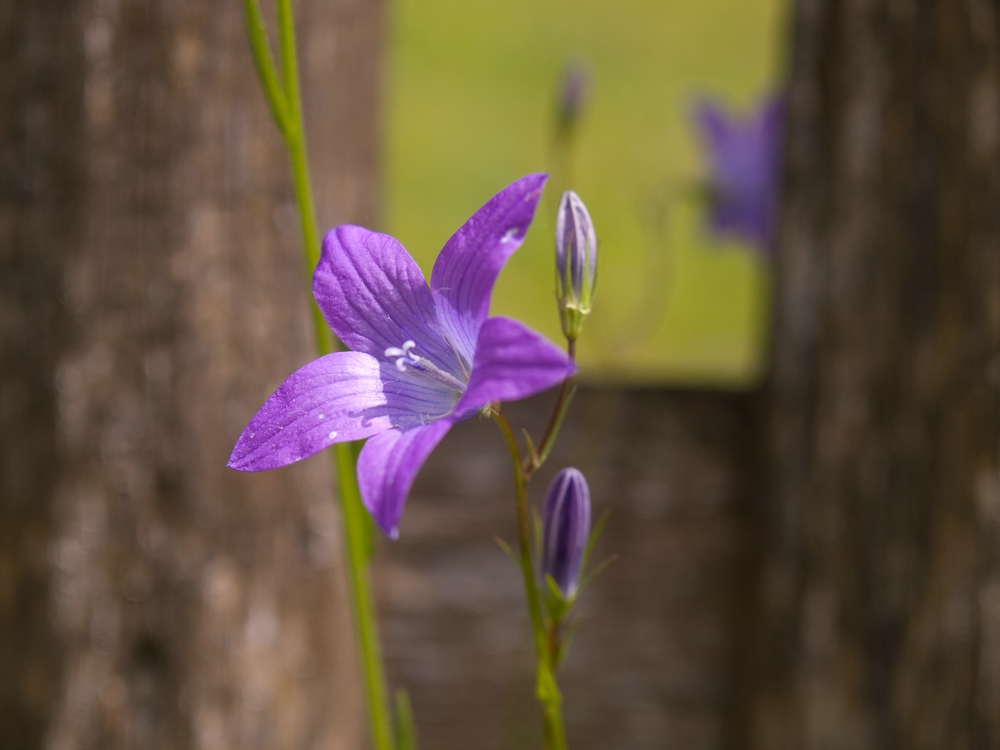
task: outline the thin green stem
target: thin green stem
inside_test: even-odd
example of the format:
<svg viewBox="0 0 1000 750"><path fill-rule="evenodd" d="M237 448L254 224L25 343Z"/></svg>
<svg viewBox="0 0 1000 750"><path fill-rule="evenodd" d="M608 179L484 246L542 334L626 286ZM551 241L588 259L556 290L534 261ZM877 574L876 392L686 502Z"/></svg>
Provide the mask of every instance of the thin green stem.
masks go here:
<svg viewBox="0 0 1000 750"><path fill-rule="evenodd" d="M367 694L373 746L378 750L392 750L395 744L378 638L377 626L368 571L368 539L369 529L364 516L366 512L361 501L357 483L354 456L349 444L337 444L334 450L342 507L350 584Z"/></svg>
<svg viewBox="0 0 1000 750"><path fill-rule="evenodd" d="M295 122L301 123L301 103L299 95L297 53L295 40L294 17L290 0L278 0L276 5L279 35L279 46L282 69L282 77L290 114Z"/></svg>
<svg viewBox="0 0 1000 750"><path fill-rule="evenodd" d="M534 455L528 456L523 464L525 476L529 479L544 463L548 457L555 443L575 391L572 378L567 378L561 385L553 412L544 434ZM575 362L575 341L569 341L567 347L569 358Z"/></svg>
<svg viewBox="0 0 1000 750"><path fill-rule="evenodd" d="M548 655L542 614L531 556L531 522L527 501L526 480L516 439L508 421L499 408L495 406L492 412L503 435L511 457L515 483L515 496L519 551L519 560L522 570L530 618L534 635L537 655L540 660L546 660Z"/></svg>
<svg viewBox="0 0 1000 750"><path fill-rule="evenodd" d="M285 138L288 150L300 217L300 223L304 246L307 276L311 286L312 274L320 259L320 243L308 165L308 159L297 67L294 24L290 0L277 0L280 48L289 126ZM317 343L321 354L326 354L339 348L317 305L312 301L310 306Z"/></svg>
<svg viewBox="0 0 1000 750"><path fill-rule="evenodd" d="M526 476L517 442L509 423L496 403L491 411L503 435L511 457L515 483L515 496L520 562L538 662L538 682L536 692L543 709L545 746L547 750L567 750L561 708L561 696L555 678L554 654L550 648L531 556L531 522L527 499Z"/></svg>
<svg viewBox="0 0 1000 750"><path fill-rule="evenodd" d="M288 139L288 109L285 97L277 77L261 12L257 0L244 0L246 26L255 64L270 110L280 131Z"/></svg>
<svg viewBox="0 0 1000 750"><path fill-rule="evenodd" d="M287 146L300 219L307 275L309 280L320 258L319 238L310 178L297 66L293 15L290 0L278 0L277 4L283 88L277 77L257 0L244 0L248 34L258 72L273 115ZM364 676L374 750L393 750L395 745L379 646L368 568L368 526L357 483L354 453L350 444L341 443L334 446L335 468L342 508L348 577ZM311 311L316 347L322 356L340 348L317 306L313 302Z"/></svg>
<svg viewBox="0 0 1000 750"><path fill-rule="evenodd" d="M545 719L544 730L544 734L546 746L546 750L566 750L567 746L566 744L565 733L561 711L561 700L557 700L543 703L543 714Z"/></svg>

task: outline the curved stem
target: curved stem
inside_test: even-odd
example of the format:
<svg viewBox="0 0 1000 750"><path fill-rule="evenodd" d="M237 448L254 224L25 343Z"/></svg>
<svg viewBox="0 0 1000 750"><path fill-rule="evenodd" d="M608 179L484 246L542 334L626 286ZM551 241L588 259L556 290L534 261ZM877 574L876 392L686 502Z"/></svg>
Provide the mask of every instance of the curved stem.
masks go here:
<svg viewBox="0 0 1000 750"><path fill-rule="evenodd" d="M544 434L538 446L537 452L532 456L527 457L523 464L525 474L528 479L547 459L554 445L571 401L575 392L572 378L567 378L561 385L553 412ZM567 347L569 358L575 362L576 341L569 341Z"/></svg>
<svg viewBox="0 0 1000 750"><path fill-rule="evenodd" d="M287 139L288 127L287 103L276 73L261 12L257 0L243 0L247 32L256 68L272 115L281 132Z"/></svg>
<svg viewBox="0 0 1000 750"><path fill-rule="evenodd" d="M522 467L520 452L513 432L507 420L498 407L494 406L492 413L503 435L511 457L515 483L515 497L519 550L519 561L521 566L529 612L536 645L536 654L539 660L547 659L548 651L544 634L544 626L531 555L531 521L527 502L526 479Z"/></svg>
<svg viewBox="0 0 1000 750"><path fill-rule="evenodd" d="M543 707L545 747L549 750L566 750L565 733L561 710L561 695L555 679L554 655L549 643L531 556L531 521L528 507L526 486L527 478L515 436L499 405L495 404L491 411L503 435L511 457L515 483L515 496L520 562L538 662L537 696Z"/></svg>

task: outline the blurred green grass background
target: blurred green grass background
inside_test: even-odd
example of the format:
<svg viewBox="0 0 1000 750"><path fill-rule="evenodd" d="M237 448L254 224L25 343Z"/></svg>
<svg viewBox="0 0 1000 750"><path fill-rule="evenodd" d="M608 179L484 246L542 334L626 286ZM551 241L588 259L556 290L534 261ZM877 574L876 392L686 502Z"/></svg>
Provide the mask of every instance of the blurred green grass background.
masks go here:
<svg viewBox="0 0 1000 750"><path fill-rule="evenodd" d="M606 382L749 388L761 377L769 317L770 267L749 248L705 236L700 206L682 192L703 174L701 145L690 123L691 106L700 94L715 96L742 112L779 85L785 54L785 0L527 0L394 0L390 5L385 101L384 228L402 241L427 273L445 240L491 195L527 172L551 170L555 99L561 72L569 60L584 62L591 74L590 96L575 138L571 184L589 207L601 245L597 303L580 342L579 356L585 377ZM557 342L562 342L554 297L553 216L558 197L551 184L527 239L500 275L491 311L522 319Z"/></svg>

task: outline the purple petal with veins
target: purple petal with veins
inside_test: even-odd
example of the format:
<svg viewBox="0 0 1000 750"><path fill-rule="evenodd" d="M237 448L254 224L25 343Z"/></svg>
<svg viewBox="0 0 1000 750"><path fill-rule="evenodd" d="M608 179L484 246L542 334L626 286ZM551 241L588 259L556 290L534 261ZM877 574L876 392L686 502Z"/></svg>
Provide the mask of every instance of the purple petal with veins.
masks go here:
<svg viewBox="0 0 1000 750"><path fill-rule="evenodd" d="M372 437L363 448L357 462L358 481L364 503L382 531L394 539L398 536L398 523L404 504L417 473L429 454L450 429L453 423L450 419L442 419L428 425L406 431L398 430L389 430Z"/></svg>
<svg viewBox="0 0 1000 750"><path fill-rule="evenodd" d="M489 402L518 400L553 387L574 374L576 367L559 348L518 321L499 316L488 319L483 325L478 337L472 374L465 392L455 409L456 413L465 414L477 411Z"/></svg>
<svg viewBox="0 0 1000 750"><path fill-rule="evenodd" d="M507 258L519 247L532 220L547 176L536 173L522 178L489 200L449 240L435 264L429 287L415 261L395 238L356 226L342 225L327 233L312 283L316 301L332 329L352 351L326 355L297 371L268 399L238 440L228 465L242 471L258 471L288 465L338 442L370 438L360 454L357 469L362 499L384 532L394 536L408 492L422 463L455 421L465 418L491 401L523 398L556 385L574 372L574 365L562 351L520 323L507 318L487 318L493 285Z"/></svg>
<svg viewBox="0 0 1000 750"><path fill-rule="evenodd" d="M507 260L520 246L533 218L547 175L531 174L517 181L493 197L481 208L448 240L433 266L431 284L441 321L447 328L458 351L471 362L479 329L487 317L492 290L500 271Z"/></svg>

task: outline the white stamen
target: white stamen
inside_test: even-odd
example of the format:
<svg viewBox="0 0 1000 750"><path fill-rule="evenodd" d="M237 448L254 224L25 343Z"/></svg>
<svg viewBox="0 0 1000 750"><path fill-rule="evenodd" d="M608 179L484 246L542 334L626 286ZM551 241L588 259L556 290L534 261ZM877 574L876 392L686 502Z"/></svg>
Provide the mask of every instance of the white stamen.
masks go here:
<svg viewBox="0 0 1000 750"><path fill-rule="evenodd" d="M399 372L406 372L407 365L419 372L443 384L460 392L464 392L466 384L451 374L440 369L429 360L417 355L412 351L416 345L412 339L404 342L401 348L391 347L385 349L385 356L390 359L395 358L395 366Z"/></svg>
<svg viewBox="0 0 1000 750"><path fill-rule="evenodd" d="M405 366L408 362L412 365L417 364L421 359L410 352L416 345L413 340L406 340L401 348L393 347L387 348L384 353L387 358L396 358L395 366L401 372L405 372Z"/></svg>

